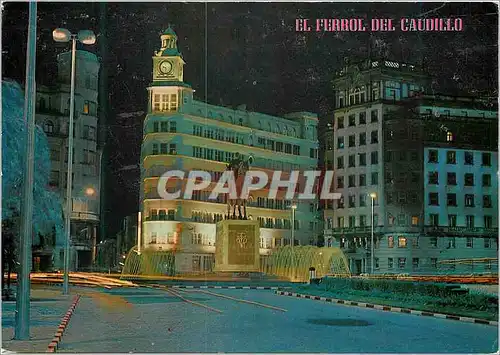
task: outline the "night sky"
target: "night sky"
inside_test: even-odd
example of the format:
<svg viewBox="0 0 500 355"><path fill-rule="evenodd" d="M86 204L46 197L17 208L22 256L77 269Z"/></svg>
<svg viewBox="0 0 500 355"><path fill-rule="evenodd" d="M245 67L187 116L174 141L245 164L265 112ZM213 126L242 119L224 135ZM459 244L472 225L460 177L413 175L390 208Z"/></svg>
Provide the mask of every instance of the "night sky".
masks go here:
<svg viewBox="0 0 500 355"><path fill-rule="evenodd" d="M152 78L152 53L160 47L159 33L171 23L178 36L178 46L186 62L184 79L194 87L196 99L225 106L247 105L247 110L279 115L297 110L315 112L324 118L332 118L333 104L332 79L347 58L354 60L367 58L370 49L372 56L382 56L423 66L435 79L432 88L433 92L456 92L497 96L498 60L498 12L496 4L480 3L220 3L108 3L108 58L104 65L108 67L110 107L109 120L111 133L120 134L113 117L118 113L146 110L147 100L146 88ZM91 29L99 34L99 3L38 3L37 84L50 84L54 77L56 54L68 49L67 45L56 45L52 40L52 30L57 27L65 27L72 31ZM398 24L401 17L462 17L464 25L464 32L425 33L396 31L383 33L357 32L332 33L322 32L296 33L295 18L330 18L334 17L393 18ZM27 3L4 3L2 34L2 76L24 81L27 29ZM137 201L131 202L120 213L125 215L137 210ZM100 55L98 46L85 48ZM137 164L121 160L120 165Z"/></svg>

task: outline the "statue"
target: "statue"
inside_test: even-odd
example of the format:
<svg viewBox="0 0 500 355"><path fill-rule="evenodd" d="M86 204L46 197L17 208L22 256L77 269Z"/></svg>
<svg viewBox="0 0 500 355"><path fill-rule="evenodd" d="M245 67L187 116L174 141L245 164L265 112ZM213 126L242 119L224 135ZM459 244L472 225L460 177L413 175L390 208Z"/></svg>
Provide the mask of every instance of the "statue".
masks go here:
<svg viewBox="0 0 500 355"><path fill-rule="evenodd" d="M246 160L242 159L239 153L235 153L235 157L227 166L227 170L233 171L234 175L236 189L237 199L230 199L229 195L227 200L228 206L227 214L226 218L229 219L247 219L246 204L247 200L241 198L241 194L243 185L245 180L245 175L253 161L253 157L251 156ZM236 216L236 206L238 209L238 218ZM232 205L233 209L232 217L230 211ZM243 205L243 214L241 208Z"/></svg>

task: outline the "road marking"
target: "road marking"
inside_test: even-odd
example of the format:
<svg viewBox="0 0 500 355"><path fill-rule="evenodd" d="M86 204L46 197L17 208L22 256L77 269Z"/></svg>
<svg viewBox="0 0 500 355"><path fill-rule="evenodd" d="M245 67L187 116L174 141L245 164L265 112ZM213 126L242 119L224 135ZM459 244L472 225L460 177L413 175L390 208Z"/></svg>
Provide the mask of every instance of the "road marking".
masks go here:
<svg viewBox="0 0 500 355"><path fill-rule="evenodd" d="M233 300L239 302L245 303L272 309L278 310L283 312L287 312L287 310L285 309L269 305L253 301L246 300L220 294L209 291L205 291L197 290L198 291L194 291L194 292L207 294L227 299Z"/></svg>
<svg viewBox="0 0 500 355"><path fill-rule="evenodd" d="M202 307L215 312L219 313L223 313L222 311L208 306L204 305L200 303L188 300L176 292L165 287L166 288L163 288L165 291L177 297L186 302L197 306Z"/></svg>

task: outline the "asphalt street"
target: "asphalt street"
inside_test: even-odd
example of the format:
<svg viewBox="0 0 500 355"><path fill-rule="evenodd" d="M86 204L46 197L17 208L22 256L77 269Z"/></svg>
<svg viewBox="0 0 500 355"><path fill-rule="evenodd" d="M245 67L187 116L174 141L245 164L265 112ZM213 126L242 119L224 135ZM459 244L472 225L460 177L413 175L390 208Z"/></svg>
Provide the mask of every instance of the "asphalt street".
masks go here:
<svg viewBox="0 0 500 355"><path fill-rule="evenodd" d="M498 350L498 327L368 309L276 295L271 290L251 290L209 289L210 292L257 302L286 309L287 312L234 301L196 292L178 292L186 299L223 312L221 313L189 303L161 289L134 288L128 289L117 288L105 291L96 304L96 297L82 296L64 336L58 352L225 352L252 353L256 352L393 353L490 353Z"/></svg>

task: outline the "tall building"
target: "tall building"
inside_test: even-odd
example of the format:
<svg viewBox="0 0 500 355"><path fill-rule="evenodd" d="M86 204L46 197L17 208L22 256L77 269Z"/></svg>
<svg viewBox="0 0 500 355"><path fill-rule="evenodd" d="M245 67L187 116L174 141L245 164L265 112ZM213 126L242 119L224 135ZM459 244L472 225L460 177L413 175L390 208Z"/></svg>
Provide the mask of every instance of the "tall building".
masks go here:
<svg viewBox="0 0 500 355"><path fill-rule="evenodd" d="M317 129L317 115L305 112L293 113L283 118L247 111L243 105L236 110L193 100L193 89L183 81L183 70L185 63L177 47L177 36L170 27L161 36L161 49L153 56L153 81L148 89L149 93L148 113L144 121L144 135L141 158L141 204L140 247L161 250L176 250L175 263L177 272L196 272L212 270L215 250L216 223L224 218L227 208L223 195L216 201L207 199L211 189L195 192L192 199L162 200L157 191L158 178L167 170L180 169L185 171L202 170L209 172L214 179L219 178L236 153L254 157L252 168L272 174L275 169L281 171L316 169L318 152ZM250 218L259 220L261 225L260 252L263 257L275 246L287 244L290 240L291 201L285 200L280 193L275 200L267 199L267 191L258 191L251 196L247 210ZM296 243L308 244L314 240L317 231L316 204L312 203L299 203L296 214Z"/></svg>
<svg viewBox="0 0 500 355"><path fill-rule="evenodd" d="M371 273L371 243L373 219L374 250L374 273L418 273L422 274L486 272L491 271L491 261L479 262L481 258L497 259L498 241L498 157L497 106L485 100L441 95L424 95L429 79L413 65L385 60L369 61L360 64L348 65L335 80L336 106L333 125L333 152L326 161L336 167L335 189L343 194L343 199L330 203L325 211L327 244L341 247L346 253L353 273ZM470 260L456 265L457 260Z"/></svg>
<svg viewBox="0 0 500 355"><path fill-rule="evenodd" d="M73 150L73 178L71 228L71 269L75 270L89 268L95 256L97 229L100 217L99 209L100 187L100 153L97 148L97 131L98 79L100 63L96 55L86 51L78 50L76 56L75 79L74 143ZM50 184L59 194L62 198L63 213L66 205L67 167L70 97L71 51L58 55L58 85L54 87L39 86L37 91L36 108L36 121L43 129L47 135L50 148L51 168ZM62 268L64 248L64 240L57 240L54 249L50 248L44 255L52 254L54 268Z"/></svg>

